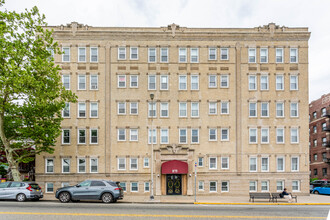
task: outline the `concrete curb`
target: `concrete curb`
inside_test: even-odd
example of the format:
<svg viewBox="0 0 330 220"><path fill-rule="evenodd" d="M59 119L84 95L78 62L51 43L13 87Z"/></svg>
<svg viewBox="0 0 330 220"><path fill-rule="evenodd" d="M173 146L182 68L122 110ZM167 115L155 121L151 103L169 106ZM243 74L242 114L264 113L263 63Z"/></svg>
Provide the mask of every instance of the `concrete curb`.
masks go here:
<svg viewBox="0 0 330 220"><path fill-rule="evenodd" d="M196 202L193 204L208 205L292 205L290 206L295 205L329 205L330 207L330 203L216 203L200 202Z"/></svg>

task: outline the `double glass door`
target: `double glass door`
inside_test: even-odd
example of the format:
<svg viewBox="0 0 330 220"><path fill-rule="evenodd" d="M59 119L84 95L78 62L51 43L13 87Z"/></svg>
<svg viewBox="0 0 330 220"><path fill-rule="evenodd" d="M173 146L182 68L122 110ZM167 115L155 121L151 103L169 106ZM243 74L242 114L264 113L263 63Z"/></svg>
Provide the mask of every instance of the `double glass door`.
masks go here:
<svg viewBox="0 0 330 220"><path fill-rule="evenodd" d="M166 191L167 195L182 195L182 178L181 174L167 174L166 177Z"/></svg>

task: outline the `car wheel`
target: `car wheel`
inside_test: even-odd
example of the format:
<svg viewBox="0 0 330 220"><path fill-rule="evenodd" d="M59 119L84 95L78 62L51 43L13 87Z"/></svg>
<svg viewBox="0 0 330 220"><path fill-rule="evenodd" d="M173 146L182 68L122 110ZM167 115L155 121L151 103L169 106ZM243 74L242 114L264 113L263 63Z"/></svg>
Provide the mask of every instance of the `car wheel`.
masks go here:
<svg viewBox="0 0 330 220"><path fill-rule="evenodd" d="M104 193L102 196L102 202L106 203L110 203L113 202L113 197L111 193Z"/></svg>
<svg viewBox="0 0 330 220"><path fill-rule="evenodd" d="M314 194L319 194L319 192L318 191L314 191Z"/></svg>
<svg viewBox="0 0 330 220"><path fill-rule="evenodd" d="M69 193L67 192L64 192L60 193L59 197L59 201L63 203L66 203L70 201L71 197Z"/></svg>
<svg viewBox="0 0 330 220"><path fill-rule="evenodd" d="M21 193L17 195L16 200L20 202L24 202L26 199L26 198L25 194Z"/></svg>

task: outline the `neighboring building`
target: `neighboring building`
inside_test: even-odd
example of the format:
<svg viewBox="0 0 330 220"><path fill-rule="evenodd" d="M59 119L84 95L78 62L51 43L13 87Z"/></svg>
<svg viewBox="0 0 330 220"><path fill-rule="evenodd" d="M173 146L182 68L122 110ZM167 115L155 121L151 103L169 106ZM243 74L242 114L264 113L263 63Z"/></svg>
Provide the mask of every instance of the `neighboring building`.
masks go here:
<svg viewBox="0 0 330 220"><path fill-rule="evenodd" d="M326 179L330 179L330 118L330 93L329 93L316 100L312 101L309 106L309 117L310 125L309 123L310 139L309 145L310 147L310 174L311 178Z"/></svg>
<svg viewBox="0 0 330 220"><path fill-rule="evenodd" d="M37 156L36 181L46 187L46 195L53 197L53 192L62 185L73 184L88 178L104 178L120 181L128 195L149 195L151 187L151 166L154 161L154 188L155 195L193 195L195 190L194 178L195 162L197 167L197 195L240 195L255 191L277 192L287 187L289 191L309 195L308 108L308 42L310 35L307 28L296 28L280 27L272 23L254 28L186 28L174 24L159 28L92 27L74 22L67 25L47 27L54 30L54 36L65 54L55 56L55 63L61 66L64 86L78 95L78 103L69 103L63 112L62 135L58 140L54 154L44 154ZM152 146L155 160L151 160ZM155 96L151 101L150 94Z"/></svg>

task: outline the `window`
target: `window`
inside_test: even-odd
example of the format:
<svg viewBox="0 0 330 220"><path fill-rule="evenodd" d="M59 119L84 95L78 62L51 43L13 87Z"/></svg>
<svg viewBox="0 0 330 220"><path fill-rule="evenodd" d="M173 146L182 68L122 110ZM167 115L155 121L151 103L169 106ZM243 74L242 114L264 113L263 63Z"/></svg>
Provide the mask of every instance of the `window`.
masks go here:
<svg viewBox="0 0 330 220"><path fill-rule="evenodd" d="M256 79L256 75L249 75L249 90L257 90L256 81L257 77Z"/></svg>
<svg viewBox="0 0 330 220"><path fill-rule="evenodd" d="M261 172L268 172L269 170L269 158L267 157L262 157L261 160Z"/></svg>
<svg viewBox="0 0 330 220"><path fill-rule="evenodd" d="M179 90L187 90L187 76L183 75L180 75L179 78Z"/></svg>
<svg viewBox="0 0 330 220"><path fill-rule="evenodd" d="M161 62L166 62L164 63L168 62L168 48L161 48Z"/></svg>
<svg viewBox="0 0 330 220"><path fill-rule="evenodd" d="M191 129L191 141L192 145L194 143L199 143L199 129Z"/></svg>
<svg viewBox="0 0 330 220"><path fill-rule="evenodd" d="M179 143L183 144L186 143L187 143L187 129L179 129Z"/></svg>
<svg viewBox="0 0 330 220"><path fill-rule="evenodd" d="M326 146L327 142L327 138L325 137L323 137L322 140L322 146Z"/></svg>
<svg viewBox="0 0 330 220"><path fill-rule="evenodd" d="M169 117L169 103L165 102L167 103L160 103L160 117Z"/></svg>
<svg viewBox="0 0 330 220"><path fill-rule="evenodd" d="M313 142L315 148L316 146L317 148L317 140L316 138Z"/></svg>
<svg viewBox="0 0 330 220"><path fill-rule="evenodd" d="M276 48L276 63L283 63L283 48Z"/></svg>
<svg viewBox="0 0 330 220"><path fill-rule="evenodd" d="M276 128L276 142L282 144L284 143L284 128Z"/></svg>
<svg viewBox="0 0 330 220"><path fill-rule="evenodd" d="M210 192L217 192L217 182L215 181L210 181L210 190L209 188Z"/></svg>
<svg viewBox="0 0 330 220"><path fill-rule="evenodd" d="M296 102L291 102L290 105L290 116L293 117L298 117L298 103Z"/></svg>
<svg viewBox="0 0 330 220"><path fill-rule="evenodd" d="M291 157L291 170L292 172L299 171L299 157Z"/></svg>
<svg viewBox="0 0 330 220"><path fill-rule="evenodd" d="M126 113L126 102L118 102L118 115L125 115Z"/></svg>
<svg viewBox="0 0 330 220"><path fill-rule="evenodd" d="M46 159L46 173L54 173L54 159Z"/></svg>
<svg viewBox="0 0 330 220"><path fill-rule="evenodd" d="M210 157L209 160L209 169L217 169L217 158L215 157Z"/></svg>
<svg viewBox="0 0 330 220"><path fill-rule="evenodd" d="M209 114L212 115L216 115L217 113L217 102L209 102Z"/></svg>
<svg viewBox="0 0 330 220"><path fill-rule="evenodd" d="M199 103L197 102L191 102L191 117L199 117Z"/></svg>
<svg viewBox="0 0 330 220"><path fill-rule="evenodd" d="M269 89L268 86L268 75L261 75L260 80L261 91L262 90L268 90Z"/></svg>
<svg viewBox="0 0 330 220"><path fill-rule="evenodd" d="M70 173L70 159L66 158L62 158L62 173Z"/></svg>
<svg viewBox="0 0 330 220"><path fill-rule="evenodd" d="M161 129L161 144L168 144L169 143L168 130L169 129Z"/></svg>
<svg viewBox="0 0 330 220"><path fill-rule="evenodd" d="M223 60L228 60L229 58L229 52L228 48L221 48L220 51L221 55L220 59Z"/></svg>
<svg viewBox="0 0 330 220"><path fill-rule="evenodd" d="M316 119L317 117L317 113L315 112L313 112L313 118Z"/></svg>
<svg viewBox="0 0 330 220"><path fill-rule="evenodd" d="M90 161L90 173L98 173L98 159L96 158L91 158Z"/></svg>
<svg viewBox="0 0 330 220"><path fill-rule="evenodd" d="M292 190L293 192L297 192L300 191L300 181L296 180L293 180L292 183Z"/></svg>
<svg viewBox="0 0 330 220"><path fill-rule="evenodd" d="M198 157L198 167L203 167L204 165L204 158L202 157Z"/></svg>
<svg viewBox="0 0 330 220"><path fill-rule="evenodd" d="M90 50L90 62L98 62L98 48L96 47L91 47Z"/></svg>
<svg viewBox="0 0 330 220"><path fill-rule="evenodd" d="M156 144L157 142L156 129L151 129L153 130L149 129L148 132L148 142L150 145L153 139L153 144Z"/></svg>
<svg viewBox="0 0 330 220"><path fill-rule="evenodd" d="M298 90L298 76L296 75L291 75L290 78L290 90Z"/></svg>
<svg viewBox="0 0 330 220"><path fill-rule="evenodd" d="M290 48L290 63L297 63L298 61L298 48Z"/></svg>
<svg viewBox="0 0 330 220"><path fill-rule="evenodd" d="M322 123L322 131L326 131L327 130L326 123ZM313 132L316 133L316 132L317 131Z"/></svg>
<svg viewBox="0 0 330 220"><path fill-rule="evenodd" d="M221 184L221 192L229 192L229 182L227 181L222 181Z"/></svg>
<svg viewBox="0 0 330 220"><path fill-rule="evenodd" d="M268 63L268 48L260 48L260 63Z"/></svg>
<svg viewBox="0 0 330 220"><path fill-rule="evenodd" d="M119 47L118 50L118 60L126 60L126 47Z"/></svg>
<svg viewBox="0 0 330 220"><path fill-rule="evenodd" d="M130 105L130 114L133 115L137 115L138 113L138 103L136 102L131 102Z"/></svg>
<svg viewBox="0 0 330 220"><path fill-rule="evenodd" d="M217 139L217 129L215 128L210 128L209 131L209 141L216 141Z"/></svg>
<svg viewBox="0 0 330 220"><path fill-rule="evenodd" d="M91 128L90 131L90 144L98 144L98 129Z"/></svg>
<svg viewBox="0 0 330 220"><path fill-rule="evenodd" d="M149 102L148 105L148 117L153 117L153 118L157 117L156 111L157 113L157 107L155 102Z"/></svg>
<svg viewBox="0 0 330 220"><path fill-rule="evenodd" d="M277 159L277 172L284 172L285 170L285 161L284 157L277 157L276 161Z"/></svg>
<svg viewBox="0 0 330 220"><path fill-rule="evenodd" d="M130 141L138 141L138 129L130 129Z"/></svg>
<svg viewBox="0 0 330 220"><path fill-rule="evenodd" d="M150 158L146 157L144 159L143 165L144 163L144 168L149 168L149 159Z"/></svg>
<svg viewBox="0 0 330 220"><path fill-rule="evenodd" d="M257 157L250 157L249 160L249 171L252 172L257 172Z"/></svg>
<svg viewBox="0 0 330 220"><path fill-rule="evenodd" d="M155 62L156 62L156 48L148 48L148 62L152 63Z"/></svg>
<svg viewBox="0 0 330 220"><path fill-rule="evenodd" d="M131 192L138 192L138 182L132 182L131 185Z"/></svg>
<svg viewBox="0 0 330 220"><path fill-rule="evenodd" d="M160 78L160 90L168 90L168 76L166 75L161 75Z"/></svg>
<svg viewBox="0 0 330 220"><path fill-rule="evenodd" d="M66 90L70 90L70 75L62 75L62 82L64 86L64 87Z"/></svg>
<svg viewBox="0 0 330 220"><path fill-rule="evenodd" d="M327 176L327 168L322 168L322 174L323 176Z"/></svg>
<svg viewBox="0 0 330 220"><path fill-rule="evenodd" d="M154 75L148 75L148 90L156 90L156 76Z"/></svg>
<svg viewBox="0 0 330 220"><path fill-rule="evenodd" d="M284 181L282 180L278 181L276 181L276 189L278 192L282 192L284 189Z"/></svg>
<svg viewBox="0 0 330 220"><path fill-rule="evenodd" d="M314 169L314 175L317 176L318 174L318 169Z"/></svg>
<svg viewBox="0 0 330 220"><path fill-rule="evenodd" d="M46 193L53 193L54 191L54 184L52 183L46 183Z"/></svg>
<svg viewBox="0 0 330 220"><path fill-rule="evenodd" d="M98 75L90 75L90 90L98 90Z"/></svg>
<svg viewBox="0 0 330 220"><path fill-rule="evenodd" d="M221 128L221 141L229 141L229 129L227 128Z"/></svg>
<svg viewBox="0 0 330 220"><path fill-rule="evenodd" d="M84 75L78 75L78 90L86 90L86 76Z"/></svg>
<svg viewBox="0 0 330 220"><path fill-rule="evenodd" d="M86 144L86 130L84 129L78 129L78 144Z"/></svg>
<svg viewBox="0 0 330 220"><path fill-rule="evenodd" d="M200 191L204 191L204 181L199 181L198 184L198 190Z"/></svg>
<svg viewBox="0 0 330 220"><path fill-rule="evenodd" d="M150 183L149 182L145 182L144 185L144 192L149 192L150 190Z"/></svg>
<svg viewBox="0 0 330 220"><path fill-rule="evenodd" d="M269 142L269 128L261 128L261 143L266 144L270 143Z"/></svg>
<svg viewBox="0 0 330 220"><path fill-rule="evenodd" d="M118 78L118 88L126 88L126 75L119 75Z"/></svg>
<svg viewBox="0 0 330 220"><path fill-rule="evenodd" d="M86 62L86 48L84 47L78 47L78 62Z"/></svg>
<svg viewBox="0 0 330 220"><path fill-rule="evenodd" d="M138 60L138 48L136 47L130 47L130 59L133 60Z"/></svg>
<svg viewBox="0 0 330 220"><path fill-rule="evenodd" d="M284 76L282 75L276 75L276 90L284 90Z"/></svg>
<svg viewBox="0 0 330 220"><path fill-rule="evenodd" d="M229 114L229 102L225 101L222 101L221 104L221 114Z"/></svg>
<svg viewBox="0 0 330 220"><path fill-rule="evenodd" d="M269 117L269 103L267 102L262 102L261 105L261 117Z"/></svg>
<svg viewBox="0 0 330 220"><path fill-rule="evenodd" d="M220 78L220 87L223 88L228 88L229 86L228 79L228 75L221 75Z"/></svg>
<svg viewBox="0 0 330 220"><path fill-rule="evenodd" d="M179 117L187 117L187 103L185 102L180 102L179 105Z"/></svg>
<svg viewBox="0 0 330 220"><path fill-rule="evenodd" d="M120 182L120 185L123 191L126 192L127 191L126 182Z"/></svg>
<svg viewBox="0 0 330 220"><path fill-rule="evenodd" d="M118 158L118 170L126 170L126 158Z"/></svg>
<svg viewBox="0 0 330 220"><path fill-rule="evenodd" d="M248 51L249 59L249 63L255 63L256 61L256 49L254 48L249 48Z"/></svg>
<svg viewBox="0 0 330 220"><path fill-rule="evenodd" d="M257 190L257 181L250 181L249 184L249 191L252 192L256 192Z"/></svg>
<svg viewBox="0 0 330 220"><path fill-rule="evenodd" d="M276 117L284 117L284 103L282 102L276 102Z"/></svg>
<svg viewBox="0 0 330 220"><path fill-rule="evenodd" d="M249 128L249 141L250 145L252 143L257 143L257 128Z"/></svg>
<svg viewBox="0 0 330 220"><path fill-rule="evenodd" d="M66 102L65 105L64 109L62 111L62 117L65 118L70 118L70 103Z"/></svg>
<svg viewBox="0 0 330 220"><path fill-rule="evenodd" d="M199 61L199 52L198 48L191 48L190 51L190 62L193 63L198 63Z"/></svg>
<svg viewBox="0 0 330 220"><path fill-rule="evenodd" d="M124 129L118 129L118 141L126 141L126 130Z"/></svg>
<svg viewBox="0 0 330 220"><path fill-rule="evenodd" d="M191 90L199 90L199 76L197 75L191 75Z"/></svg>
<svg viewBox="0 0 330 220"><path fill-rule="evenodd" d="M70 130L68 129L63 129L62 132L62 144L70 144Z"/></svg>
<svg viewBox="0 0 330 220"><path fill-rule="evenodd" d="M209 77L209 88L216 88L217 86L217 76L215 75L209 75L208 79Z"/></svg>
<svg viewBox="0 0 330 220"><path fill-rule="evenodd" d="M184 63L187 62L187 49L185 48L179 48L179 61L180 63Z"/></svg>
<svg viewBox="0 0 330 220"><path fill-rule="evenodd" d="M318 155L316 154L312 155L314 156L314 161L317 161L318 159Z"/></svg>
<svg viewBox="0 0 330 220"><path fill-rule="evenodd" d="M269 181L261 181L261 190L262 192L269 191Z"/></svg>
<svg viewBox="0 0 330 220"><path fill-rule="evenodd" d="M299 141L298 132L298 128L291 128L291 143L298 143Z"/></svg>
<svg viewBox="0 0 330 220"><path fill-rule="evenodd" d="M253 102L250 102L249 105L249 117L257 117L257 103Z"/></svg>
<svg viewBox="0 0 330 220"><path fill-rule="evenodd" d="M138 159L136 158L130 158L130 170L138 170Z"/></svg>
<svg viewBox="0 0 330 220"><path fill-rule="evenodd" d="M229 169L229 157L221 157L221 169Z"/></svg>
<svg viewBox="0 0 330 220"><path fill-rule="evenodd" d="M78 173L85 173L86 171L86 159L84 158L78 158Z"/></svg>
<svg viewBox="0 0 330 220"><path fill-rule="evenodd" d="M326 108L322 108L321 111L321 115L322 117L326 115Z"/></svg>
<svg viewBox="0 0 330 220"><path fill-rule="evenodd" d="M97 118L98 116L98 102L90 102L90 117L93 118Z"/></svg>
<svg viewBox="0 0 330 220"><path fill-rule="evenodd" d="M322 160L326 160L327 158L327 154L328 153L324 152L322 154Z"/></svg>
<svg viewBox="0 0 330 220"><path fill-rule="evenodd" d="M209 48L209 60L216 60L217 58L217 49L215 48Z"/></svg>
<svg viewBox="0 0 330 220"><path fill-rule="evenodd" d="M136 75L131 75L130 78L130 88L138 88L138 76Z"/></svg>
<svg viewBox="0 0 330 220"><path fill-rule="evenodd" d="M62 62L70 62L70 47L63 47L62 50L63 54L62 55Z"/></svg>
<svg viewBox="0 0 330 220"><path fill-rule="evenodd" d="M47 48L48 53L49 51L50 57L49 55L49 60L53 60L51 58L55 59L54 58L54 49L52 48Z"/></svg>

